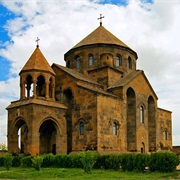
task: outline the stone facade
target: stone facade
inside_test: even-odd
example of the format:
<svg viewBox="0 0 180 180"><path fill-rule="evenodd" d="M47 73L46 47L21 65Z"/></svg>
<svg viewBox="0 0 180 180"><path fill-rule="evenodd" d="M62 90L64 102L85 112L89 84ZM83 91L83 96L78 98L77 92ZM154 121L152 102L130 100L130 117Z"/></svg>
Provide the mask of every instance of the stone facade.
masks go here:
<svg viewBox="0 0 180 180"><path fill-rule="evenodd" d="M143 71L136 69L137 53L112 34L101 25L66 53L64 57L66 62L66 67L56 64L50 66L40 50L38 46L20 72L20 100L11 103L7 108L8 112L8 151L14 153L24 153L33 155L47 153L67 153L78 152L84 150L95 150L101 153L110 153L115 152L119 153L130 152L140 152L144 153L172 149L172 135L171 112L158 108L157 104L158 98L145 75Z"/></svg>

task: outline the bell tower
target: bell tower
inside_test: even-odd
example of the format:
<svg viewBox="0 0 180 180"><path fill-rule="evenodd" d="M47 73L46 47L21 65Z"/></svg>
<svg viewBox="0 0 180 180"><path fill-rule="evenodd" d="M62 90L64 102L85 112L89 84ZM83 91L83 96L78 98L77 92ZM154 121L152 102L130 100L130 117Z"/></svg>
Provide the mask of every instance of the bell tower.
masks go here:
<svg viewBox="0 0 180 180"><path fill-rule="evenodd" d="M47 99L51 99L54 100L54 96L55 92L54 93L55 87L55 74L42 53L39 48L39 46L38 44L35 50L27 62L24 66L19 74L20 76L20 99L30 98L31 97L35 98L39 97L43 97Z"/></svg>
<svg viewBox="0 0 180 180"><path fill-rule="evenodd" d="M67 108L61 101L55 101L55 79L56 75L44 56L41 51L38 44L36 48L20 72L20 99L11 103L7 108L8 112L8 151L11 153L21 153L34 155L38 154L51 153L55 154L58 153L67 153L67 142L66 121L65 116Z"/></svg>

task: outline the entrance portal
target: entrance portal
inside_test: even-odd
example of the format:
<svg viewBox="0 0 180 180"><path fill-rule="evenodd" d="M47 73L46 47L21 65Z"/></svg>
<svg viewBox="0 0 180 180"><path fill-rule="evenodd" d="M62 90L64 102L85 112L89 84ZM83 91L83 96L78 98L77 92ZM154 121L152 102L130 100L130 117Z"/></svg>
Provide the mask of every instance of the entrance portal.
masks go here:
<svg viewBox="0 0 180 180"><path fill-rule="evenodd" d="M39 131L40 135L40 154L44 154L51 153L56 154L56 133L57 135L56 125L52 120L48 120L44 122L43 122L41 126Z"/></svg>

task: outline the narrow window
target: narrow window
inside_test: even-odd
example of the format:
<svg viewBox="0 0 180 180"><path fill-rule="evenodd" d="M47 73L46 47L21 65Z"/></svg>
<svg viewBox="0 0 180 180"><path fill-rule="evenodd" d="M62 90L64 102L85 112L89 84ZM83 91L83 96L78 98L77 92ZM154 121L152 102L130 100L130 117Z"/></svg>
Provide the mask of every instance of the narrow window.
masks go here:
<svg viewBox="0 0 180 180"><path fill-rule="evenodd" d="M82 122L80 122L80 135L84 135L84 123Z"/></svg>
<svg viewBox="0 0 180 180"><path fill-rule="evenodd" d="M117 135L117 123L115 121L113 124L113 135Z"/></svg>
<svg viewBox="0 0 180 180"><path fill-rule="evenodd" d="M70 65L70 61L67 62L67 66L69 69Z"/></svg>
<svg viewBox="0 0 180 180"><path fill-rule="evenodd" d="M118 54L116 57L116 66L121 66L121 58Z"/></svg>
<svg viewBox="0 0 180 180"><path fill-rule="evenodd" d="M165 129L164 134L164 139L167 140L168 138L168 134L167 129Z"/></svg>
<svg viewBox="0 0 180 180"><path fill-rule="evenodd" d="M140 106L140 122L143 123L144 123L144 110L143 106Z"/></svg>
<svg viewBox="0 0 180 180"><path fill-rule="evenodd" d="M80 57L78 55L76 58L76 68L80 68Z"/></svg>
<svg viewBox="0 0 180 180"><path fill-rule="evenodd" d="M92 66L94 63L93 56L91 55L89 55L89 66Z"/></svg>
<svg viewBox="0 0 180 180"><path fill-rule="evenodd" d="M131 69L132 69L132 62L131 57L128 57L128 68Z"/></svg>

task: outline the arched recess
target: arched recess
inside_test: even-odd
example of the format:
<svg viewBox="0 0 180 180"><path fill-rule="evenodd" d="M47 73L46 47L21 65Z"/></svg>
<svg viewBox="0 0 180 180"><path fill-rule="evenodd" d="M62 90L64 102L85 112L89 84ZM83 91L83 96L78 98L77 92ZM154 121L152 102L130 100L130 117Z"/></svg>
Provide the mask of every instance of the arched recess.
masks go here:
<svg viewBox="0 0 180 180"><path fill-rule="evenodd" d="M67 89L63 91L64 99L64 103L68 108L66 112L67 128L67 151L69 154L72 150L72 111L74 103L74 97L72 92L70 88Z"/></svg>
<svg viewBox="0 0 180 180"><path fill-rule="evenodd" d="M156 149L156 119L155 104L154 100L152 96L151 95L148 99L148 128L149 132L148 130L149 134L149 151L155 151Z"/></svg>
<svg viewBox="0 0 180 180"><path fill-rule="evenodd" d="M60 141L58 137L60 137L60 133L59 129L57 125L53 120L49 119L46 119L41 125L39 131L39 138L40 154L44 154L51 153L56 154L57 150L57 147L60 147Z"/></svg>
<svg viewBox="0 0 180 180"><path fill-rule="evenodd" d="M38 75L36 87L37 91L37 96L40 96L45 97L45 91L46 93L45 88L46 88L45 84L45 80L44 76L40 75L39 77Z"/></svg>
<svg viewBox="0 0 180 180"><path fill-rule="evenodd" d="M32 76L30 75L28 75L26 79L26 97L29 97L33 95L31 90L32 90L31 86L33 82L32 80Z"/></svg>
<svg viewBox="0 0 180 180"><path fill-rule="evenodd" d="M127 95L127 150L130 151L136 151L136 99L134 90L132 88L128 88L126 95Z"/></svg>
<svg viewBox="0 0 180 180"><path fill-rule="evenodd" d="M29 153L28 146L29 143L27 142L29 141L28 138L28 128L27 124L23 119L19 118L19 120L18 118L14 125L12 137L13 147L10 148L14 150L12 151L15 153L22 153L27 154Z"/></svg>

